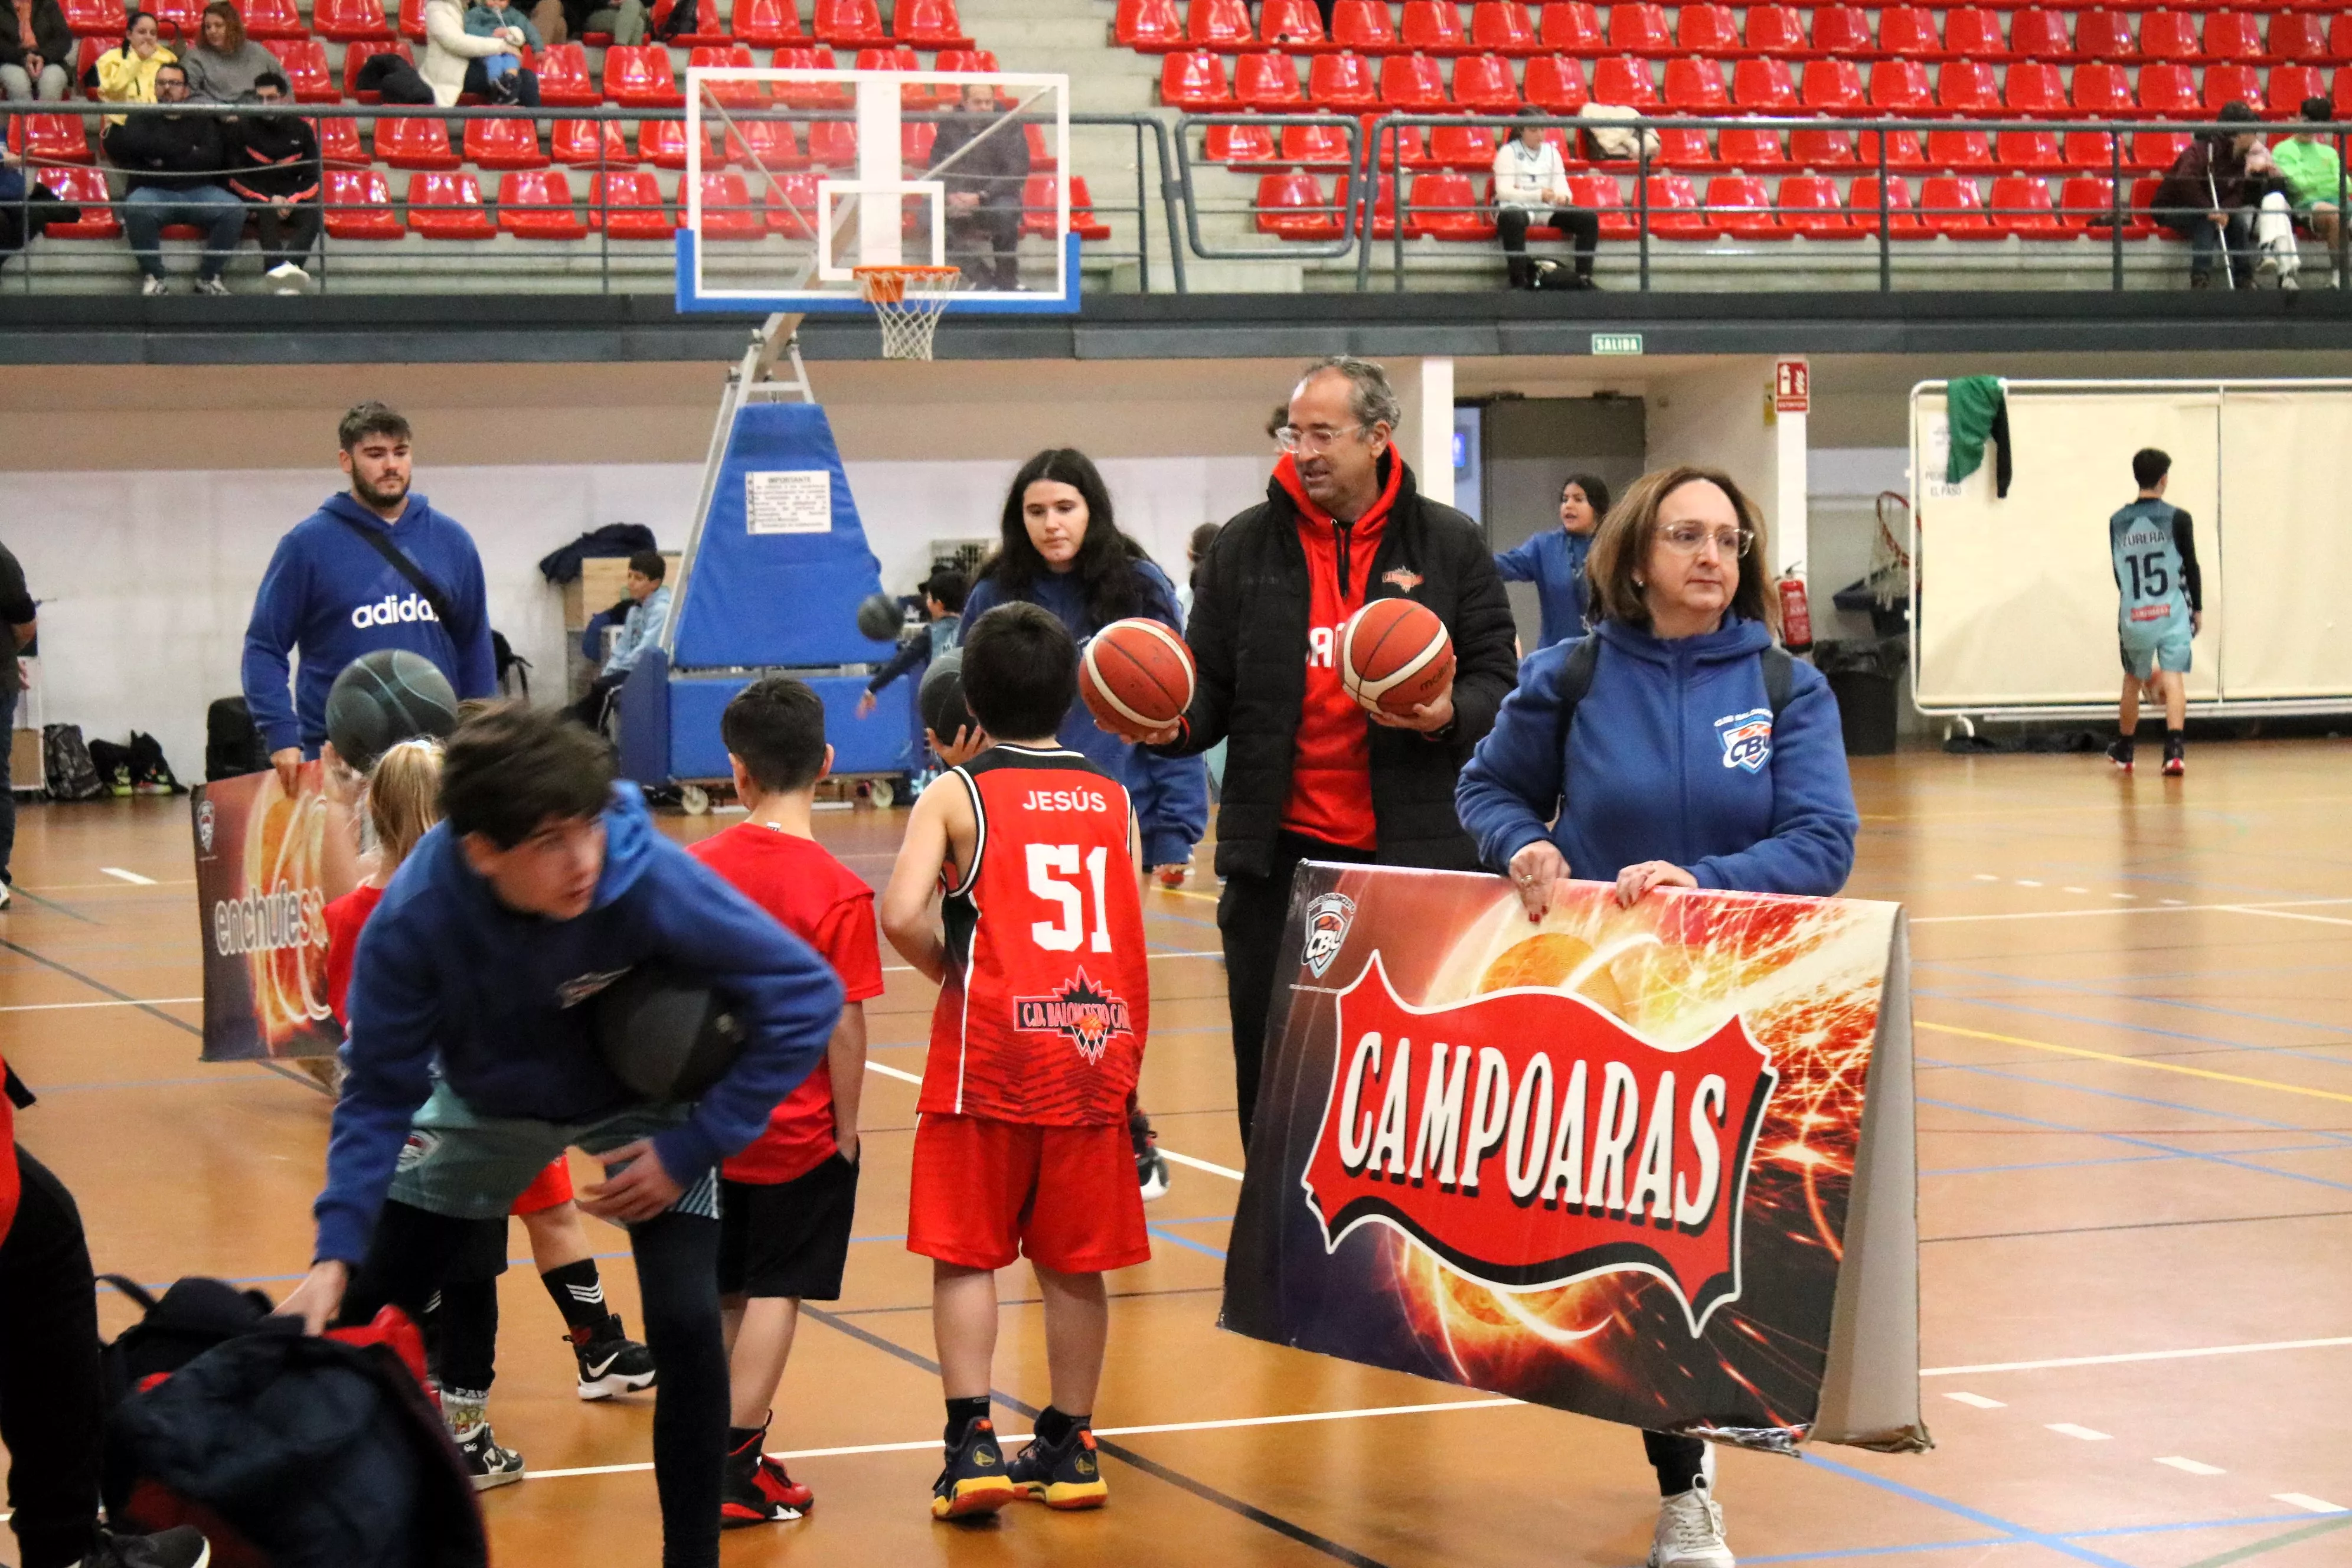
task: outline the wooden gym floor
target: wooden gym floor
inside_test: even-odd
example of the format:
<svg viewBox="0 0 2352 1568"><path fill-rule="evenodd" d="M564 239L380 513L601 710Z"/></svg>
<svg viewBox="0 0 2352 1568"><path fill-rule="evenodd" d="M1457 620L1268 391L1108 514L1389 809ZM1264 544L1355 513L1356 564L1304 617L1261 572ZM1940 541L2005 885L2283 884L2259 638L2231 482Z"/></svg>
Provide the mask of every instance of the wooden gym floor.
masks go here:
<svg viewBox="0 0 2352 1568"><path fill-rule="evenodd" d="M1912 907L1917 984L1926 1413L1940 1447L1907 1458L1824 1447L1796 1460L1727 1453L1719 1488L1742 1563L1860 1561L1938 1565L2317 1568L2352 1563L2352 780L2342 746L2316 741L2196 747L2188 781L2116 777L2103 759L1912 755L1855 763L1865 827L1853 893ZM813 1518L730 1535L729 1564L1114 1563L1637 1564L1646 1549L1655 1490L1631 1431L1237 1339L1213 1327L1238 1152L1213 899L1205 869L1187 892L1150 895L1155 995L1144 1095L1179 1168L1151 1215L1156 1258L1117 1278L1110 1362L1096 1418L1115 1445L1110 1509L1069 1518L1023 1507L982 1531L935 1527L924 1508L942 1412L929 1361L927 1265L901 1247L913 1089L928 1024L929 988L902 971L870 1010L876 1068L866 1097L866 1177L845 1300L805 1319L771 1441L819 1494ZM197 1064L198 967L186 802L141 799L23 812L15 908L0 922L0 1047L44 1097L18 1133L79 1194L99 1268L160 1283L190 1272L237 1277L281 1293L305 1266L330 1108L308 1082L259 1066ZM657 1562L647 1399L584 1406L572 1395L570 1356L516 1227L493 1418L532 1477L485 1499L499 1562L547 1568ZM1034 1280L1010 1269L996 1385L1009 1403L1046 1397ZM870 880L885 877L900 817L861 810L824 816L824 839ZM612 1298L634 1321L635 1284L618 1233L598 1226Z"/></svg>

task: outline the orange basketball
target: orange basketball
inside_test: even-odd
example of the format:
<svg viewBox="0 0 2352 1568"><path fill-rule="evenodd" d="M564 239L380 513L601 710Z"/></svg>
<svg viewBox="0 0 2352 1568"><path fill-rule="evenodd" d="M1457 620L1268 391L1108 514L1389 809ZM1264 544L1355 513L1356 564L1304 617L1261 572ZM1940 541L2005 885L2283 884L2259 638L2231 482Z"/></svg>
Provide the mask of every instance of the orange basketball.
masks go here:
<svg viewBox="0 0 2352 1568"><path fill-rule="evenodd" d="M1106 726L1129 738L1167 727L1185 712L1195 690L1193 658L1184 642L1166 626L1150 619L1131 618L1114 622L1098 631L1085 647L1078 674L1079 691L1089 710Z"/></svg>
<svg viewBox="0 0 2352 1568"><path fill-rule="evenodd" d="M1339 660L1343 684L1349 695L1395 715L1405 716L1449 688L1455 662L1450 637L1440 616L1425 606L1403 597L1387 597L1368 604L1346 623L1341 631Z"/></svg>

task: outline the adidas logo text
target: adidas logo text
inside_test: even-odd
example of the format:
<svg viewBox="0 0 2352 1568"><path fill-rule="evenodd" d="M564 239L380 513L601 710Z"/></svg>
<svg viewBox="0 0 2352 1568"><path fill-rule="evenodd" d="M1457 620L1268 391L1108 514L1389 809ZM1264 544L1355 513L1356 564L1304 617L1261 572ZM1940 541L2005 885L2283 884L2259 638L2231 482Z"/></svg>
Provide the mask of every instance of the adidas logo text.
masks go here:
<svg viewBox="0 0 2352 1568"><path fill-rule="evenodd" d="M389 595L378 601L355 607L351 616L352 626L362 629L422 621L434 622L438 620L430 605L415 593L403 599Z"/></svg>

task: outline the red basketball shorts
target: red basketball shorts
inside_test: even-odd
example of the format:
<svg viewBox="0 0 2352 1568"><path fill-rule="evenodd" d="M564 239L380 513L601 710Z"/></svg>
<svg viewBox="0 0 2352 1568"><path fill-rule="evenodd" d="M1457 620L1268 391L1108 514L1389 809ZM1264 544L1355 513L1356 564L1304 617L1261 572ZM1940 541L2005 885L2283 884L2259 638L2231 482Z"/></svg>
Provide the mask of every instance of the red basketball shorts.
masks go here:
<svg viewBox="0 0 2352 1568"><path fill-rule="evenodd" d="M1074 1127L1045 1126L927 1112L919 1121L914 1142L908 1245L910 1251L960 1267L996 1270L1025 1255L1033 1263L1061 1273L1101 1272L1143 1263L1150 1255L1130 1136L1124 1123Z"/></svg>
<svg viewBox="0 0 2352 1568"><path fill-rule="evenodd" d="M568 1165L568 1156L561 1154L548 1165L515 1202L509 1212L514 1215L526 1215L541 1212L573 1201L574 1194Z"/></svg>

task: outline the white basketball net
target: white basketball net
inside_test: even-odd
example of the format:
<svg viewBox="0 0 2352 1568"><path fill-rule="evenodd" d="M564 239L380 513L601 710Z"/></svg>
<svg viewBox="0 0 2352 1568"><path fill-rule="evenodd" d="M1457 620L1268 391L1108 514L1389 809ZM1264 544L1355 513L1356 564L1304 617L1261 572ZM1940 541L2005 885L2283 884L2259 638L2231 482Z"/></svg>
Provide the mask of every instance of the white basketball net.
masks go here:
<svg viewBox="0 0 2352 1568"><path fill-rule="evenodd" d="M882 355L886 360L930 361L935 329L962 276L955 267L881 266L854 268L863 297L876 311L882 335Z"/></svg>

